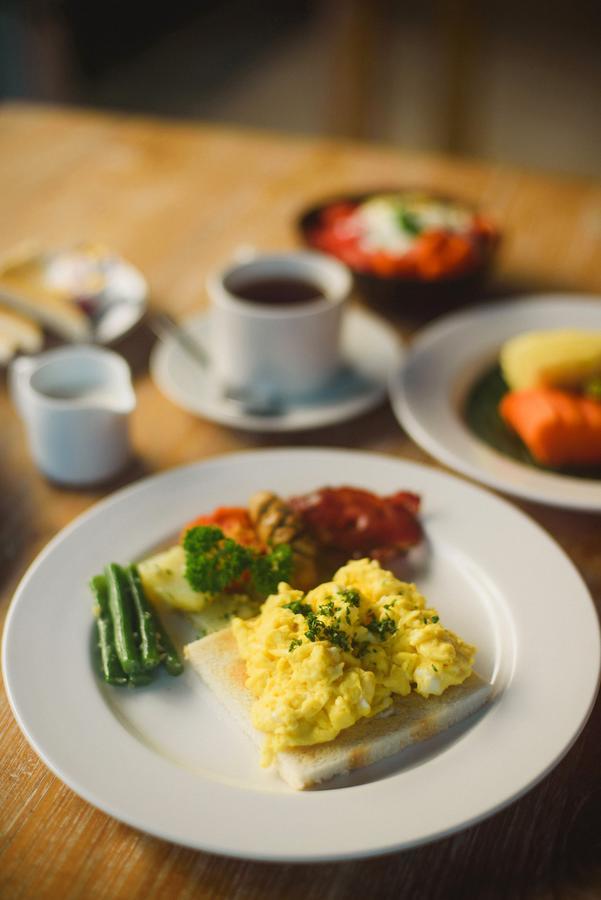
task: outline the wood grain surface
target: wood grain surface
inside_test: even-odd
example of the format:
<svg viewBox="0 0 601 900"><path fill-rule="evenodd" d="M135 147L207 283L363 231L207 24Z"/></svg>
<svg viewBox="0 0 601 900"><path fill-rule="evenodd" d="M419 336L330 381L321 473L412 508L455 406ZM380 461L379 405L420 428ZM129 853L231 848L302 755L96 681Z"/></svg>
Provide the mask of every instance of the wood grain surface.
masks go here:
<svg viewBox="0 0 601 900"><path fill-rule="evenodd" d="M428 186L478 202L497 218L505 234L493 290L570 290L601 293L601 189L592 183L447 158L405 154L391 149L222 128L173 124L45 107L11 105L0 110L0 253L26 238L52 245L87 238L107 242L140 267L150 280L153 305L182 316L204 306L203 281L208 270L226 260L238 244L250 243L262 250L295 245L294 219L304 206L328 193L393 183ZM1 689L0 698L0 897L5 898L222 898L456 898L596 898L601 896L601 705L597 703L587 727L559 766L534 790L502 812L452 838L411 851L379 859L314 866L271 865L225 859L177 847L130 829L89 806L49 773L21 735ZM118 485L153 472L230 451L259 446L308 445L360 447L435 464L404 435L386 406L335 429L276 438L229 430L185 414L160 395L146 373L151 334L143 325L118 347L134 367L138 407L132 420L136 459ZM107 491L65 491L44 481L28 458L21 425L0 385L0 618L3 623L13 591L27 566L51 536ZM518 504L552 534L581 571L597 603L601 605L601 517ZM388 311L393 325L408 335L416 325Z"/></svg>

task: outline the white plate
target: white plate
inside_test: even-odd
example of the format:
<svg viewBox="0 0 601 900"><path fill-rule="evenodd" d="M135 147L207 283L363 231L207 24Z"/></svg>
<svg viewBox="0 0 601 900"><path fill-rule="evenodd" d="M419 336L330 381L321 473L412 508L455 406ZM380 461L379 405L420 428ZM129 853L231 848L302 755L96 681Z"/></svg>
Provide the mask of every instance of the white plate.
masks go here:
<svg viewBox="0 0 601 900"><path fill-rule="evenodd" d="M139 269L118 255L107 252L104 257L104 287L85 302L91 327L90 340L101 345L109 345L121 339L137 325L147 311L148 285L145 278ZM68 256L77 252L77 247L39 253L42 264L50 268L56 260L60 266L63 256ZM11 295L9 291L1 290L0 295L10 300ZM49 280L47 286L56 286ZM63 290L68 291L67 287L59 285ZM78 302L73 298L73 304Z"/></svg>
<svg viewBox="0 0 601 900"><path fill-rule="evenodd" d="M546 504L591 511L601 511L601 480L577 478L543 471L511 459L489 447L471 432L464 423L461 412L466 394L473 383L497 359L500 346L512 336L530 330L566 328L601 329L601 298L572 295L541 295L500 301L440 319L420 333L407 354L405 364L396 371L390 382L391 401L397 418L413 439L435 458L462 473L491 486L517 496Z"/></svg>
<svg viewBox="0 0 601 900"><path fill-rule="evenodd" d="M246 414L225 401L212 372L196 362L172 338L159 342L152 353L150 367L152 376L159 389L174 403L190 412L222 424L245 430L272 432L288 432L332 425L350 419L375 407L385 399L390 372L397 367L402 357L401 345L394 331L382 320L355 307L345 315L342 334L342 367L339 375L327 389L309 399L292 403L279 415L261 416ZM209 347L209 313L202 313L184 323L190 334Z"/></svg>
<svg viewBox="0 0 601 900"><path fill-rule="evenodd" d="M227 456L146 479L97 505L57 536L32 565L17 591L6 624L3 661L9 698L20 726L44 762L79 795L121 821L174 842L217 853L266 860L329 860L381 853L415 845L452 832L493 813L532 786L553 767L575 739L589 714L597 689L600 650L597 619L585 585L562 551L541 529L511 505L459 479L423 466L375 454L316 449L261 451ZM93 670L91 600L85 584L108 561L138 559L196 515L217 505L244 503L257 488L271 488L286 495L340 482L358 485L384 493L407 487L422 494L428 553L420 553L412 575L449 626L478 645L477 670L494 684L494 701L475 718L394 758L313 791L294 793L273 772L260 769L257 750L189 668L179 680L165 676L148 689L127 690L105 686Z"/></svg>

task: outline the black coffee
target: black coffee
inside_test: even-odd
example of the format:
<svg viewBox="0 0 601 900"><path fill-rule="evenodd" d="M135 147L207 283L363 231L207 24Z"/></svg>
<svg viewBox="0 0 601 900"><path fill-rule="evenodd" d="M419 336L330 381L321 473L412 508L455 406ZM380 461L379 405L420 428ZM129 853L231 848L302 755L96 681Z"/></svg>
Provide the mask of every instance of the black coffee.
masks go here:
<svg viewBox="0 0 601 900"><path fill-rule="evenodd" d="M277 305L286 305L302 303L324 298L325 294L321 288L309 281L298 278L285 277L277 278L255 278L239 284L232 290L238 297L255 303Z"/></svg>

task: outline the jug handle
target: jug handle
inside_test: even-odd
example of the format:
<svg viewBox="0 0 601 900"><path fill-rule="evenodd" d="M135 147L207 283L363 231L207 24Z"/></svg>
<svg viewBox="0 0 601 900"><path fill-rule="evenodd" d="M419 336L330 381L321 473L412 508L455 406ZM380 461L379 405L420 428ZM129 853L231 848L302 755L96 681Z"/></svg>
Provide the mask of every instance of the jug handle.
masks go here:
<svg viewBox="0 0 601 900"><path fill-rule="evenodd" d="M9 393L13 404L21 416L25 415L27 406L25 390L26 380L35 367L36 362L35 357L21 356L13 360L8 369L7 377Z"/></svg>

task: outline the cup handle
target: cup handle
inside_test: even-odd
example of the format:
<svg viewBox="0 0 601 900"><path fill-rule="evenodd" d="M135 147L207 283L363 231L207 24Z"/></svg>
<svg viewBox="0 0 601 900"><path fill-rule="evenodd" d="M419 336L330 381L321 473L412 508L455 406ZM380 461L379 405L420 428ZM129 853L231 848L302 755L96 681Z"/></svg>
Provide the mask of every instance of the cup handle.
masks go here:
<svg viewBox="0 0 601 900"><path fill-rule="evenodd" d="M27 408L26 396L25 392L26 380L30 375L36 364L35 358L26 356L21 356L13 360L8 369L7 377L9 393L13 404L17 411L22 417L26 414Z"/></svg>

